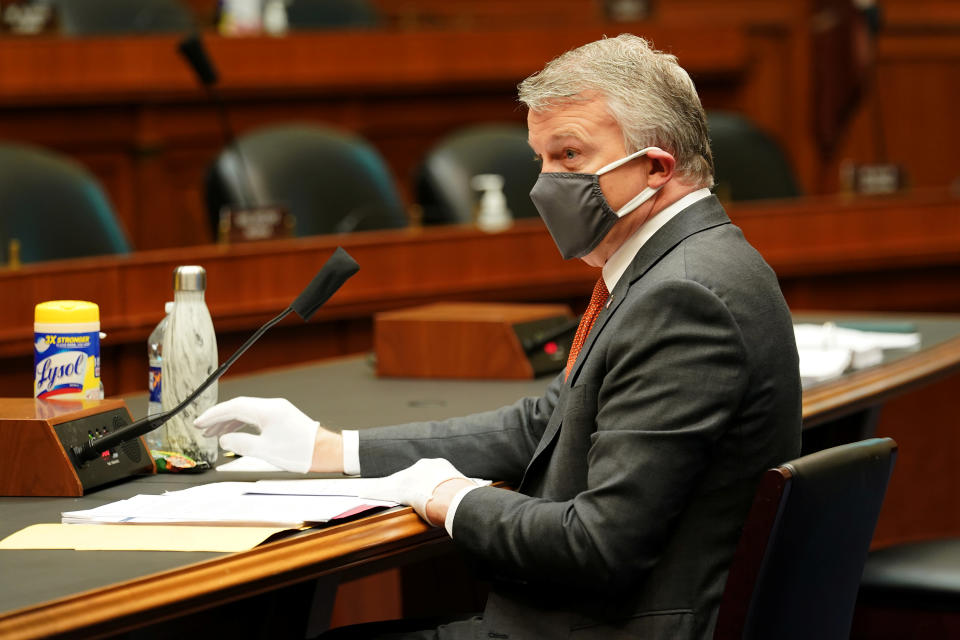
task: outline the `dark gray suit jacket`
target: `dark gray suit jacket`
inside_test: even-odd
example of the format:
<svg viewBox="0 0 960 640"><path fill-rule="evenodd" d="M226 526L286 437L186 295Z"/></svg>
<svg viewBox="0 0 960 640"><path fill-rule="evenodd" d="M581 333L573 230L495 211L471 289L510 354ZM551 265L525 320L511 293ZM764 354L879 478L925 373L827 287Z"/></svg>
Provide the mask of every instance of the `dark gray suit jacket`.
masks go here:
<svg viewBox="0 0 960 640"><path fill-rule="evenodd" d="M712 196L690 206L665 224L641 249L611 294L610 303L598 318L566 383L561 373L541 398L527 398L499 410L451 420L360 431L360 458L363 475L383 475L405 467L421 457L445 457L467 475L514 482L517 492L481 487L464 496L453 521L453 541L493 575L493 586L482 620L446 628L439 637L578 638L710 638L730 561L761 472L799 454L801 402L797 352L789 313L773 273Z"/></svg>

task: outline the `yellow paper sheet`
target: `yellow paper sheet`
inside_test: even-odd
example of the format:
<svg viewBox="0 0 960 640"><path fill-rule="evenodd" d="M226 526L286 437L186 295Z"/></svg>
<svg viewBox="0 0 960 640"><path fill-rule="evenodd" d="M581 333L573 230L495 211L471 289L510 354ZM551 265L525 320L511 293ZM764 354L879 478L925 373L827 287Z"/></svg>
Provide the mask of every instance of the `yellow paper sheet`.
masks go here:
<svg viewBox="0 0 960 640"><path fill-rule="evenodd" d="M34 524L0 541L0 549L53 549L175 551L237 552L253 548L271 536L286 529L266 527L220 526L213 527L182 525L113 525L55 524Z"/></svg>

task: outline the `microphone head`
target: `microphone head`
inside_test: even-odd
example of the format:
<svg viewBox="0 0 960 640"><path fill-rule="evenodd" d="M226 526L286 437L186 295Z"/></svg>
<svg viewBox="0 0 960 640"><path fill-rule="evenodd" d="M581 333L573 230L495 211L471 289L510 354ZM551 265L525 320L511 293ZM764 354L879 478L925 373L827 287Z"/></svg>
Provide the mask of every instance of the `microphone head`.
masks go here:
<svg viewBox="0 0 960 640"><path fill-rule="evenodd" d="M345 251L339 246L309 284L294 301L290 306L304 321L308 321L317 310L353 275L359 270L359 264Z"/></svg>
<svg viewBox="0 0 960 640"><path fill-rule="evenodd" d="M178 51L187 61L202 84L208 87L215 85L218 81L218 74L206 50L200 37L194 34L187 37L178 44Z"/></svg>

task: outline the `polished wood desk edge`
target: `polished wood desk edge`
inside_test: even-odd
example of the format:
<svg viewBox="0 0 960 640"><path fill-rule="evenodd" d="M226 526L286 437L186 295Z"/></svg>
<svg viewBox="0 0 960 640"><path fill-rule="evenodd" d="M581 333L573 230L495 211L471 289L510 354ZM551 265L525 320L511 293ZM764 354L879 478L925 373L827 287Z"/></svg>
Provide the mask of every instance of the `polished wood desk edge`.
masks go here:
<svg viewBox="0 0 960 640"><path fill-rule="evenodd" d="M802 407L803 428L810 428L837 418L880 404L883 400L921 385L929 383L960 370L960 335L945 342L890 363L848 374L835 381L823 383L804 391Z"/></svg>
<svg viewBox="0 0 960 640"><path fill-rule="evenodd" d="M233 601L269 590L394 559L418 548L450 543L445 531L428 525L409 508L400 508L351 522L262 545L246 552L233 554L84 592L0 615L0 636L8 640L38 638L59 634L84 636L117 633Z"/></svg>

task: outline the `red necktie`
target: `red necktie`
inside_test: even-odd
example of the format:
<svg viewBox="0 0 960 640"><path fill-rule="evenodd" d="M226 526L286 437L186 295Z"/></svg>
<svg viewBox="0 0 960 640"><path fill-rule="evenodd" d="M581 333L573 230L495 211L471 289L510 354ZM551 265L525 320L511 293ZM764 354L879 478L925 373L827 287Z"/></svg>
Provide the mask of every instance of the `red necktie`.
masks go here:
<svg viewBox="0 0 960 640"><path fill-rule="evenodd" d="M572 368L587 337L609 296L604 280L600 277L595 286L587 308L582 317L573 340L567 362L565 380L569 377Z"/></svg>

